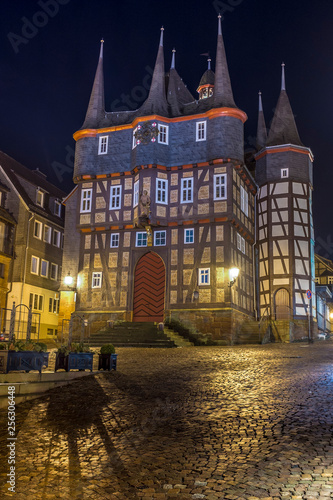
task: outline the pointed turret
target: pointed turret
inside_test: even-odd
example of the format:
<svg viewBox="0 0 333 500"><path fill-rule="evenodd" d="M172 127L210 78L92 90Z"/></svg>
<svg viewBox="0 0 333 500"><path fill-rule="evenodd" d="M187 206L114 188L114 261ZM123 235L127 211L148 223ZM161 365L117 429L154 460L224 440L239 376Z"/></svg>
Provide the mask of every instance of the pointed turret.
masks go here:
<svg viewBox="0 0 333 500"><path fill-rule="evenodd" d="M101 40L101 43L99 59L92 90L88 107L84 123L81 129L90 128L98 128L98 125L101 119L103 119L105 115L104 94L104 88L103 65L103 48L104 40Z"/></svg>
<svg viewBox="0 0 333 500"><path fill-rule="evenodd" d="M218 20L218 27L217 50L216 55L215 76L214 99L214 107L228 107L235 108L237 107L234 101L228 68L225 50L222 33L221 19L221 15L219 13Z"/></svg>
<svg viewBox="0 0 333 500"><path fill-rule="evenodd" d="M197 91L199 94L199 99L205 99L212 96L214 91L215 75L213 71L211 69L211 60L209 57L207 61L208 63L208 67L207 69L201 78Z"/></svg>
<svg viewBox="0 0 333 500"><path fill-rule="evenodd" d="M262 149L265 145L267 140L267 131L264 114L263 109L261 92L259 92L259 107L258 118L257 131L257 135L256 146L258 150Z"/></svg>
<svg viewBox="0 0 333 500"><path fill-rule="evenodd" d="M174 116L178 116L181 114L181 110L184 104L187 104L194 101L194 99L176 70L175 59L176 50L173 48L172 54L172 58L170 70L168 77L167 94L167 101L170 107L171 115Z"/></svg>
<svg viewBox="0 0 333 500"><path fill-rule="evenodd" d="M161 31L159 47L156 61L152 78L152 81L148 97L147 99L138 111L138 116L141 116L153 114L157 114L163 116L168 116L168 106L165 93L165 75L164 64L163 41L163 33L164 29L162 26Z"/></svg>
<svg viewBox="0 0 333 500"><path fill-rule="evenodd" d="M272 146L284 144L291 144L303 146L299 136L293 113L288 96L286 92L285 77L285 65L283 62L282 68L281 90L280 94L271 125L266 145L268 146Z"/></svg>

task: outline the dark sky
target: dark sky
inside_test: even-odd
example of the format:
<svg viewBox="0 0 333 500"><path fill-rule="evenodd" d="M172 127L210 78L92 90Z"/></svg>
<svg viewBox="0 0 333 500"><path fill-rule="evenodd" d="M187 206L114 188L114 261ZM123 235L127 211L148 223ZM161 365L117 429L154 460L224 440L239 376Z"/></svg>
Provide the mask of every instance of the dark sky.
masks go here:
<svg viewBox="0 0 333 500"><path fill-rule="evenodd" d="M210 51L214 68L218 9L223 15L223 31L232 83L236 104L248 114L249 119L245 126L245 141L249 147L256 133L258 90L262 90L266 121L270 123L280 90L281 61L285 61L287 90L295 116L302 142L311 148L315 156L314 173L314 213L318 252L333 259L333 243L330 202L332 197L333 167L331 158L333 105L333 0L219 0L214 2L191 0L146 1L78 0L1 0L0 7L1 46L0 56L1 82L0 148L30 168L40 168L50 180L69 192L71 183L74 142L72 135L83 123L98 59L100 40L104 36L104 67L107 111L118 108L126 98L128 109L141 102L147 91L147 82L155 61L161 25L165 27L164 38L166 68L170 65L172 47L177 47L176 68L194 96L207 62L200 54Z"/></svg>

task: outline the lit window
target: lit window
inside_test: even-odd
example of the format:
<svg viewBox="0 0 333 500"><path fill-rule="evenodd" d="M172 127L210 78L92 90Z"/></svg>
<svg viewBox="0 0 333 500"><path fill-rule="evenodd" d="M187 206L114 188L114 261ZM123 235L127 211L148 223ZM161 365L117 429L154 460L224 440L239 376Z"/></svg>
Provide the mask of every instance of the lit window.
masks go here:
<svg viewBox="0 0 333 500"><path fill-rule="evenodd" d="M51 263L51 267L50 278L54 280L57 280L58 274L58 265L53 263Z"/></svg>
<svg viewBox="0 0 333 500"><path fill-rule="evenodd" d="M113 209L120 209L121 207L121 186L111 186L110 201L110 210Z"/></svg>
<svg viewBox="0 0 333 500"><path fill-rule="evenodd" d="M133 207L136 207L138 205L139 201L139 180L134 183L134 190L133 203Z"/></svg>
<svg viewBox="0 0 333 500"><path fill-rule="evenodd" d="M61 203L57 201L55 201L54 204L54 214L59 217L61 216Z"/></svg>
<svg viewBox="0 0 333 500"><path fill-rule="evenodd" d="M147 232L139 232L137 233L136 234L136 246L139 247L146 247L147 245Z"/></svg>
<svg viewBox="0 0 333 500"><path fill-rule="evenodd" d="M116 234L111 234L111 239L110 246L114 248L117 247L119 247L119 233L114 233Z"/></svg>
<svg viewBox="0 0 333 500"><path fill-rule="evenodd" d="M165 246L166 244L166 231L156 231L154 234L154 245L157 246Z"/></svg>
<svg viewBox="0 0 333 500"><path fill-rule="evenodd" d="M103 154L107 154L108 144L108 136L102 136L104 137L99 137L99 146L98 153L99 155Z"/></svg>
<svg viewBox="0 0 333 500"><path fill-rule="evenodd" d="M169 127L164 125L158 124L159 133L158 136L158 142L162 144L168 144L168 131Z"/></svg>
<svg viewBox="0 0 333 500"><path fill-rule="evenodd" d="M36 197L36 204L39 206L43 207L44 205L44 192L40 190L37 190Z"/></svg>
<svg viewBox="0 0 333 500"><path fill-rule="evenodd" d="M181 203L192 202L193 200L193 177L191 178L182 178L181 181Z"/></svg>
<svg viewBox="0 0 333 500"><path fill-rule="evenodd" d="M240 191L241 205L241 209L243 213L247 216L248 216L248 194L245 189L241 186L240 187Z"/></svg>
<svg viewBox="0 0 333 500"><path fill-rule="evenodd" d="M49 263L48 261L42 259L41 262L40 275L43 277L48 277L48 273Z"/></svg>
<svg viewBox="0 0 333 500"><path fill-rule="evenodd" d="M208 268L204 268L206 269L199 269L199 285L210 285L210 269Z"/></svg>
<svg viewBox="0 0 333 500"><path fill-rule="evenodd" d="M81 198L81 206L80 211L83 212L89 212L92 210L91 209L92 189L82 189Z"/></svg>
<svg viewBox="0 0 333 500"><path fill-rule="evenodd" d="M43 295L33 294L35 293L30 293L29 300L29 307L36 310L42 311L43 309Z"/></svg>
<svg viewBox="0 0 333 500"><path fill-rule="evenodd" d="M32 255L31 262L31 273L37 275L39 272L39 257L33 256Z"/></svg>
<svg viewBox="0 0 333 500"><path fill-rule="evenodd" d="M194 243L194 229L185 229L184 234L184 243L187 244Z"/></svg>
<svg viewBox="0 0 333 500"><path fill-rule="evenodd" d="M246 251L245 246L245 240L238 232L237 235L237 249L241 251L244 255Z"/></svg>
<svg viewBox="0 0 333 500"><path fill-rule="evenodd" d="M219 200L226 199L227 197L227 181L226 174L220 174L214 176L214 200Z"/></svg>
<svg viewBox="0 0 333 500"><path fill-rule="evenodd" d="M51 238L52 230L50 226L44 225L44 236L43 241L47 243L51 243Z"/></svg>
<svg viewBox="0 0 333 500"><path fill-rule="evenodd" d="M281 170L281 178L288 178L289 174L289 170L288 168L284 168L282 169Z"/></svg>
<svg viewBox="0 0 333 500"><path fill-rule="evenodd" d="M328 279L328 284L333 284L333 277L331 276L329 276Z"/></svg>
<svg viewBox="0 0 333 500"><path fill-rule="evenodd" d="M196 141L202 141L206 140L206 121L202 121L204 122L197 122L196 125Z"/></svg>
<svg viewBox="0 0 333 500"><path fill-rule="evenodd" d="M92 275L92 288L101 288L102 282L102 272L93 272Z"/></svg>
<svg viewBox="0 0 333 500"><path fill-rule="evenodd" d="M38 221L35 221L34 228L34 237L41 239L42 237L42 223Z"/></svg>
<svg viewBox="0 0 333 500"><path fill-rule="evenodd" d="M61 247L60 246L61 233L57 230L54 229L53 232L53 245L57 247Z"/></svg>
<svg viewBox="0 0 333 500"><path fill-rule="evenodd" d="M156 203L167 204L168 202L168 181L163 179L157 178L156 181Z"/></svg>

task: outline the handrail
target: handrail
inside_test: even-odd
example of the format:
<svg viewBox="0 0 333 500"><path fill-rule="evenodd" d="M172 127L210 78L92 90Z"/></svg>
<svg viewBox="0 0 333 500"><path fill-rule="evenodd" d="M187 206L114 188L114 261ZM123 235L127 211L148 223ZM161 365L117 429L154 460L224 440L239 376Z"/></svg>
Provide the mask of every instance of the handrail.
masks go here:
<svg viewBox="0 0 333 500"><path fill-rule="evenodd" d="M270 318L270 314L267 314L267 317L265 318L265 313L269 311L270 307L268 304L265 309L263 314L260 319L259 322L258 327L259 325L259 341L261 344L261 329L262 323L264 319L268 320L269 322Z"/></svg>

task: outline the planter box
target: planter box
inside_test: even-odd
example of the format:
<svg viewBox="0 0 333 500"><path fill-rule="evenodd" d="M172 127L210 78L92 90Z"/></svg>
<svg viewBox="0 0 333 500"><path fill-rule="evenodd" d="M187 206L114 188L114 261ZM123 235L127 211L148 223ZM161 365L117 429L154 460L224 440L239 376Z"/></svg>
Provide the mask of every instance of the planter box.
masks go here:
<svg viewBox="0 0 333 500"><path fill-rule="evenodd" d="M55 371L62 368L68 372L72 369L84 370L89 369L91 372L93 369L93 353L70 353L66 356L61 353L56 353Z"/></svg>
<svg viewBox="0 0 333 500"><path fill-rule="evenodd" d="M7 350L3 350L1 351L0 352L0 373L7 373L7 366L8 352Z"/></svg>
<svg viewBox="0 0 333 500"><path fill-rule="evenodd" d="M111 371L112 369L116 370L117 368L117 354L99 354L99 361L98 370L102 370L100 369Z"/></svg>
<svg viewBox="0 0 333 500"><path fill-rule="evenodd" d="M33 370L37 370L41 373L43 367L48 367L48 361L49 353L29 351L16 352L14 351L8 351L7 372L14 371L19 371L23 370L27 372Z"/></svg>

